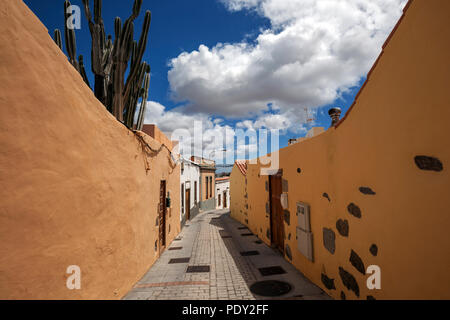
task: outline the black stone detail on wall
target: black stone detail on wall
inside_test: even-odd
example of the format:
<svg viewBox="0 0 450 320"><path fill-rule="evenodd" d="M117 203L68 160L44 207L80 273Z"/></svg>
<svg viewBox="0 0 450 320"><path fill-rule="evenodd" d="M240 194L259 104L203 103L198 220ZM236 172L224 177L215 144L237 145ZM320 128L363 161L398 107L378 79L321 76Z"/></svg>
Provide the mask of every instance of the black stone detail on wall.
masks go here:
<svg viewBox="0 0 450 320"><path fill-rule="evenodd" d="M288 185L289 185L287 180L283 179L282 182L282 192L288 192L288 188L289 190Z"/></svg>
<svg viewBox="0 0 450 320"><path fill-rule="evenodd" d="M291 233L289 233L288 238L288 240L291 240Z"/></svg>
<svg viewBox="0 0 450 320"><path fill-rule="evenodd" d="M438 159L434 157L420 155L415 157L415 163L419 169L424 170L432 171L436 171L439 172L443 170L443 166L442 162Z"/></svg>
<svg viewBox="0 0 450 320"><path fill-rule="evenodd" d="M248 219L245 219L245 223L248 225L249 222Z"/></svg>
<svg viewBox="0 0 450 320"><path fill-rule="evenodd" d="M368 297L367 295L367 300L376 300L375 297L374 297L370 295Z"/></svg>
<svg viewBox="0 0 450 320"><path fill-rule="evenodd" d="M378 252L378 248L376 244L372 244L369 250L370 252L373 256L377 256Z"/></svg>
<svg viewBox="0 0 450 320"><path fill-rule="evenodd" d="M357 218L361 218L361 212L360 208L353 203L350 203L347 208L349 213L356 217Z"/></svg>
<svg viewBox="0 0 450 320"><path fill-rule="evenodd" d="M284 219L287 225L289 226L290 224L290 214L289 210L284 210Z"/></svg>
<svg viewBox="0 0 450 320"><path fill-rule="evenodd" d="M349 258L349 260L354 267L361 273L364 275L365 275L365 269L364 264L362 260L357 253L353 250L351 250L350 260Z"/></svg>
<svg viewBox="0 0 450 320"><path fill-rule="evenodd" d="M370 188L368 187L361 187L360 186L359 191L362 193L366 195L374 195L377 193L375 192Z"/></svg>
<svg viewBox="0 0 450 320"><path fill-rule="evenodd" d="M297 168L297 173L301 173L301 168Z"/></svg>
<svg viewBox="0 0 450 320"><path fill-rule="evenodd" d="M335 252L335 232L332 230L327 228L323 228L323 242L324 246L330 253L334 254Z"/></svg>
<svg viewBox="0 0 450 320"><path fill-rule="evenodd" d="M245 207L248 211L249 208L249 205L247 204L246 203Z"/></svg>
<svg viewBox="0 0 450 320"><path fill-rule="evenodd" d="M322 196L328 200L330 203L331 201L331 200L328 194L327 193L323 193L323 195Z"/></svg>
<svg viewBox="0 0 450 320"><path fill-rule="evenodd" d="M321 280L325 287L329 290L336 290L335 283L334 284L334 279L329 278L328 276L322 273L321 276Z"/></svg>
<svg viewBox="0 0 450 320"><path fill-rule="evenodd" d="M171 225L169 223L168 227L168 231L170 234L171 229Z"/></svg>
<svg viewBox="0 0 450 320"><path fill-rule="evenodd" d="M158 242L156 239L155 244L155 251L157 251L158 246Z"/></svg>
<svg viewBox="0 0 450 320"><path fill-rule="evenodd" d="M268 191L269 191L269 184L267 180L265 183L265 190Z"/></svg>
<svg viewBox="0 0 450 320"><path fill-rule="evenodd" d="M336 223L336 228L341 236L348 237L349 231L349 225L347 220L345 220L339 219Z"/></svg>
<svg viewBox="0 0 450 320"><path fill-rule="evenodd" d="M340 296L341 300L346 300L346 296L344 292L342 291L341 290Z"/></svg>
<svg viewBox="0 0 450 320"><path fill-rule="evenodd" d="M270 229L267 229L266 231L266 235L268 239L271 239Z"/></svg>
<svg viewBox="0 0 450 320"><path fill-rule="evenodd" d="M159 224L159 217L157 217L156 220L155 226L158 226Z"/></svg>
<svg viewBox="0 0 450 320"><path fill-rule="evenodd" d="M269 214L270 212L270 206L269 202L266 202L266 213Z"/></svg>
<svg viewBox="0 0 450 320"><path fill-rule="evenodd" d="M292 253L289 245L287 244L286 243L285 253L288 258L288 259L292 261Z"/></svg>
<svg viewBox="0 0 450 320"><path fill-rule="evenodd" d="M349 290L353 291L356 295L358 297L360 296L359 287L357 282L353 275L348 272L341 267L339 267L339 273L342 281L345 287Z"/></svg>

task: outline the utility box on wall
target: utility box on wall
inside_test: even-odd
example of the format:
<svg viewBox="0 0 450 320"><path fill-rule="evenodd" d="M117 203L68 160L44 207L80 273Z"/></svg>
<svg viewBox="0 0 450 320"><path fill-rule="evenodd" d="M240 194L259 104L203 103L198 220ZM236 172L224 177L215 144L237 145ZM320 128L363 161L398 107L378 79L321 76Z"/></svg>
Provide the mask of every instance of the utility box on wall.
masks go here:
<svg viewBox="0 0 450 320"><path fill-rule="evenodd" d="M305 231L309 232L311 231L310 226L310 208L308 204L301 202L297 202L297 209L298 223L298 227Z"/></svg>
<svg viewBox="0 0 450 320"><path fill-rule="evenodd" d="M287 208L288 210L288 194L286 193L282 193L280 196L280 201L282 208L286 210Z"/></svg>
<svg viewBox="0 0 450 320"><path fill-rule="evenodd" d="M314 261L313 254L313 235L311 231L310 220L310 208L308 204L301 202L297 202L297 212L296 212L298 219L298 225L296 229L297 237L297 247L300 252L307 258L311 261Z"/></svg>
<svg viewBox="0 0 450 320"><path fill-rule="evenodd" d="M313 262L314 261L313 256L313 235L311 232L307 232L303 230L300 228L296 228L297 232L297 242L298 250L307 258L311 261Z"/></svg>

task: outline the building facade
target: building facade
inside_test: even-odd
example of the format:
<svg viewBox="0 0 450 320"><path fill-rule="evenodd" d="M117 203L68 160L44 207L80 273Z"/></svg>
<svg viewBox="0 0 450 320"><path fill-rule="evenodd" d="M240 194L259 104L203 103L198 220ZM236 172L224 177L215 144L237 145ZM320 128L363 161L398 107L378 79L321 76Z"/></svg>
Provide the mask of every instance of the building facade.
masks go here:
<svg viewBox="0 0 450 320"><path fill-rule="evenodd" d="M182 227L189 220L195 217L199 212L200 204L200 166L197 164L189 160L181 158L180 196L180 220Z"/></svg>
<svg viewBox="0 0 450 320"><path fill-rule="evenodd" d="M216 178L216 209L226 209L230 208L230 177L224 177L220 178Z"/></svg>
<svg viewBox="0 0 450 320"><path fill-rule="evenodd" d="M215 195L215 171L216 173L215 161L206 159L199 157L192 156L191 161L199 165L200 171L200 210L205 211L214 210L216 206Z"/></svg>
<svg viewBox="0 0 450 320"><path fill-rule="evenodd" d="M0 299L15 300L57 299L66 300L119 299L127 293L179 234L180 230L179 212L180 164L173 160L171 142L167 137L139 132L131 132L112 116L95 96L49 35L45 27L23 1L7 0L1 3L0 17L1 43L21 43L12 49L8 46L0 46L1 71L0 104L3 109L10 107L13 111L0 117L0 164L1 172L0 208ZM81 290L67 290L65 272L71 264L81 268ZM39 60L29 58L31 52L39 53ZM17 75L13 81L4 81L10 75ZM19 131L15 127L19 122L22 126Z"/></svg>
<svg viewBox="0 0 450 320"><path fill-rule="evenodd" d="M448 234L450 220L448 215L450 182L450 150L447 146L450 133L448 122L450 115L448 85L450 42L442 42L444 38L450 38L449 1L414 0L409 2L402 19L387 40L379 57L345 117L326 131L277 151L280 165L270 176L261 174L262 163L247 163L245 171L244 164L236 163L231 174L232 209L231 216L244 224L266 244L279 248L287 260L334 299L449 299L450 263L450 245Z"/></svg>

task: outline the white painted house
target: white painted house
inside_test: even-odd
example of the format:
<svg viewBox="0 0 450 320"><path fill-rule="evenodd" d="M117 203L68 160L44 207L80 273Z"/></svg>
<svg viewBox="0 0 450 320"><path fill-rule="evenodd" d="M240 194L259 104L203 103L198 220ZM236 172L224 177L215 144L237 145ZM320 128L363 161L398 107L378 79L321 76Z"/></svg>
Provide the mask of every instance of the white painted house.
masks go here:
<svg viewBox="0 0 450 320"><path fill-rule="evenodd" d="M180 188L181 195L180 198L180 219L182 226L189 220L196 216L199 212L200 190L200 166L192 161L185 159L181 159L181 165Z"/></svg>
<svg viewBox="0 0 450 320"><path fill-rule="evenodd" d="M216 209L223 209L230 208L230 177L224 177L220 178L215 178L216 184Z"/></svg>

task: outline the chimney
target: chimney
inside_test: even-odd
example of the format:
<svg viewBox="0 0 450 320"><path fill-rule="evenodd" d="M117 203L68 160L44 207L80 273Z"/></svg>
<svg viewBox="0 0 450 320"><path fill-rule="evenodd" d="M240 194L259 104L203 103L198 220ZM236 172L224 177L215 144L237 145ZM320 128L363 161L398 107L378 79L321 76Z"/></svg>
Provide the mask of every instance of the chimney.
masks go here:
<svg viewBox="0 0 450 320"><path fill-rule="evenodd" d="M333 127L334 126L339 122L341 113L341 109L337 107L336 107L329 109L328 113L332 120L331 126L329 127Z"/></svg>

